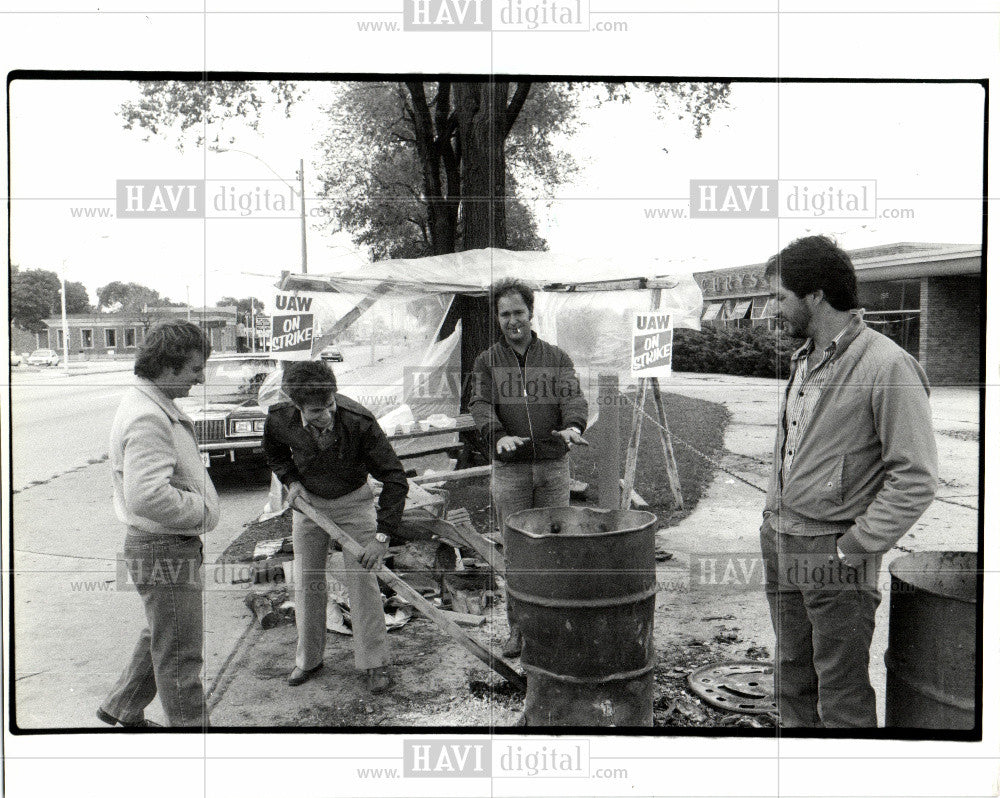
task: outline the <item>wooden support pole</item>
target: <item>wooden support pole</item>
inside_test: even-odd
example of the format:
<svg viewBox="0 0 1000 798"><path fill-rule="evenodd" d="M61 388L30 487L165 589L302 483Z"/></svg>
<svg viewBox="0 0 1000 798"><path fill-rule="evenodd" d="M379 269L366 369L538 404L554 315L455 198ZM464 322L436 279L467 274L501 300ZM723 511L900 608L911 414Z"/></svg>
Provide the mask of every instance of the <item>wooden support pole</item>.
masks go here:
<svg viewBox="0 0 1000 798"><path fill-rule="evenodd" d="M681 491L679 475L674 455L669 427L659 387L659 379L654 377L651 381L658 422L660 426L660 433L661 447L664 458L670 488L677 508L683 509L683 499Z"/></svg>
<svg viewBox="0 0 1000 798"><path fill-rule="evenodd" d="M630 509L634 484L643 418L643 409L645 404L647 385L647 380L640 377L638 381L636 401L633 409L632 428L627 450L625 468L621 492L618 506L622 509Z"/></svg>
<svg viewBox="0 0 1000 798"><path fill-rule="evenodd" d="M614 374L599 374L598 406L598 421L597 428L600 432L599 437L595 431L588 436L596 446L597 452L596 464L597 468L598 504L602 509L618 509L620 493L620 429L621 411L618 376Z"/></svg>

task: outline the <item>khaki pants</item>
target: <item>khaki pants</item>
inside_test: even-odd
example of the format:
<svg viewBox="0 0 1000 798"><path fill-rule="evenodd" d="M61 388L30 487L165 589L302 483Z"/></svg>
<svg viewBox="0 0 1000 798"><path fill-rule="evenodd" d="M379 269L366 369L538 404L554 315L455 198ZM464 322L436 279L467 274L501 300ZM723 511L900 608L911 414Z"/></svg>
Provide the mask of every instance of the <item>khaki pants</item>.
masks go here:
<svg viewBox="0 0 1000 798"><path fill-rule="evenodd" d="M293 510L294 586L298 639L295 664L304 670L314 668L323 661L326 637L327 585L327 561L330 539L328 533L303 514ZM364 569L359 560L344 551L342 569L338 557L334 558L334 576L347 587L351 608L351 619L355 651L355 668L363 670L385 666L391 663L381 595L375 575ZM330 501L304 491L304 497L320 514L334 522L364 548L371 541L376 531L376 518L372 491L367 484L354 492Z"/></svg>

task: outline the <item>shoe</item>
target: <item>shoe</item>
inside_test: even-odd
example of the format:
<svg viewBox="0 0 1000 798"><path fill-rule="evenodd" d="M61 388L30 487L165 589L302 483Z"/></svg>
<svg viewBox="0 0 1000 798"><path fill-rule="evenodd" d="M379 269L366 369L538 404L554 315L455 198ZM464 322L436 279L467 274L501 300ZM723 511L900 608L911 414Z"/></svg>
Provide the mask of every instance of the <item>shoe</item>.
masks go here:
<svg viewBox="0 0 1000 798"><path fill-rule="evenodd" d="M365 681L367 689L374 694L381 693L387 690L392 684L392 678L387 667L382 668L371 668L366 670L365 675Z"/></svg>
<svg viewBox="0 0 1000 798"><path fill-rule="evenodd" d="M287 682L291 686L297 686L302 684L311 678L323 668L323 662L308 670L304 670L297 666L293 670L289 676Z"/></svg>
<svg viewBox="0 0 1000 798"><path fill-rule="evenodd" d="M131 723L126 723L112 716L99 708L96 713L99 720L112 726L119 726L127 728L163 728L163 725L144 718L137 722Z"/></svg>
<svg viewBox="0 0 1000 798"><path fill-rule="evenodd" d="M511 632L509 637L503 646L501 652L504 657L511 658L515 658L520 655L522 647L522 635L520 629L514 628Z"/></svg>

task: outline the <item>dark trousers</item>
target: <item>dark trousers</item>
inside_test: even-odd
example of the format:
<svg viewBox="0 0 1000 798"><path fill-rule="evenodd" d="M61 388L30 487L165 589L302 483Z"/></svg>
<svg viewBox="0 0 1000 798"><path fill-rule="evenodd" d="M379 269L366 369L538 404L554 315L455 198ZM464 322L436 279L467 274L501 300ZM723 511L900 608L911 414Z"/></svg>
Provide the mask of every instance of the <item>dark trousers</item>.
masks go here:
<svg viewBox="0 0 1000 798"><path fill-rule="evenodd" d="M159 535L151 536L130 534L126 538L123 557L143 603L148 625L141 633L126 668L101 707L108 714L127 724L142 720L144 710L158 693L170 726L203 726L208 720L201 674L203 663L203 625L202 540L196 536Z"/></svg>
<svg viewBox="0 0 1000 798"><path fill-rule="evenodd" d="M766 592L776 639L775 664L775 691L783 727L812 727L841 728L877 726L875 696L869 677L869 656L880 595L877 584L882 555L869 555L854 568L841 564L836 552L836 540L845 530L844 525L830 525L831 533L805 536L777 533L766 520L761 529L761 543L766 575Z"/></svg>

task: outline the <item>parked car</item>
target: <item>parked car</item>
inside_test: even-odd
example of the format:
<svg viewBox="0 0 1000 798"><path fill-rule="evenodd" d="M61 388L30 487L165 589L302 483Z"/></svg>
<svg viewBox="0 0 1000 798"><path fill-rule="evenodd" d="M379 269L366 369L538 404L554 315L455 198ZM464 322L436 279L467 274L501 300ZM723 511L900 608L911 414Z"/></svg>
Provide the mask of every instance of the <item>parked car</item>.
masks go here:
<svg viewBox="0 0 1000 798"><path fill-rule="evenodd" d="M343 362L344 360L343 354L339 348L335 346L327 346L322 349L319 354L319 358L324 361L335 362Z"/></svg>
<svg viewBox="0 0 1000 798"><path fill-rule="evenodd" d="M39 366L57 366L60 362L60 358L57 352L51 349L37 349L27 357L26 362L28 365Z"/></svg>
<svg viewBox="0 0 1000 798"><path fill-rule="evenodd" d="M22 363L22 356L11 349L10 354L10 366L20 366Z"/></svg>
<svg viewBox="0 0 1000 798"><path fill-rule="evenodd" d="M280 367L279 361L266 354L230 354L211 356L206 364L204 385L194 387L188 397L176 400L178 405L194 420L199 447L206 466L217 465L223 462L261 462L263 458L262 436L266 412L258 403L258 394L265 379Z"/></svg>

